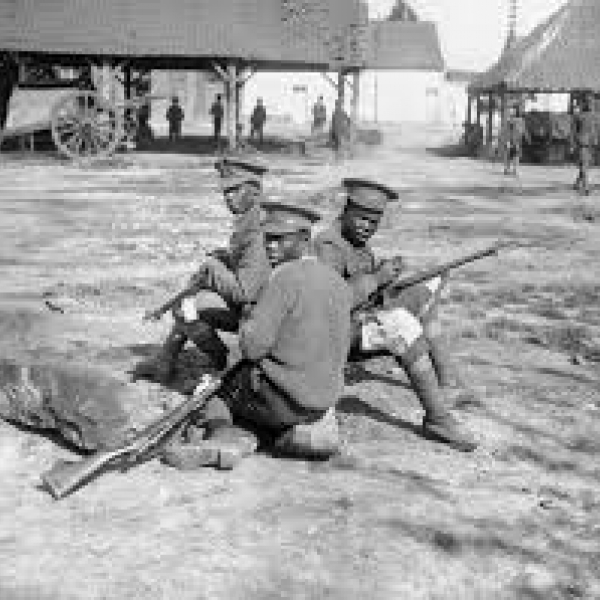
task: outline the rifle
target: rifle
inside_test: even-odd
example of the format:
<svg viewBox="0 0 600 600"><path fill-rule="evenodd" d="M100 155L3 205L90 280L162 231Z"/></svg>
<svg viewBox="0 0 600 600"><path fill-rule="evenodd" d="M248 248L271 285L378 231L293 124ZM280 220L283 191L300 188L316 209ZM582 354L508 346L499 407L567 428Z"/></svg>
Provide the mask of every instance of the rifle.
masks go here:
<svg viewBox="0 0 600 600"><path fill-rule="evenodd" d="M178 305L186 298L197 293L198 289L196 285L192 286L189 286L184 289L155 310L148 311L144 314L143 321L158 321L168 312Z"/></svg>
<svg viewBox="0 0 600 600"><path fill-rule="evenodd" d="M192 283L165 303L158 308L154 310L146 312L143 318L144 321L158 321L168 312L174 308L186 298L196 294L204 287L201 283ZM229 258L229 254L227 250L223 248L218 248L206 254L207 257L212 258L226 265Z"/></svg>
<svg viewBox="0 0 600 600"><path fill-rule="evenodd" d="M224 378L237 365L232 365L218 376L204 375L195 389L192 396L137 434L132 439L116 449L97 452L91 456L76 462L70 461L59 461L48 471L41 475L42 483L56 500L61 499L89 482L107 468L118 465L123 473L141 462L155 457L167 439L178 432L194 413L204 406L206 402L219 388Z"/></svg>
<svg viewBox="0 0 600 600"><path fill-rule="evenodd" d="M392 294L432 279L445 274L449 271L486 257L496 255L503 249L515 245L515 242L499 241L488 248L475 252L433 268L420 271L410 276L401 277L378 289L373 295L357 308L363 310L370 308L376 305L378 300L387 294Z"/></svg>

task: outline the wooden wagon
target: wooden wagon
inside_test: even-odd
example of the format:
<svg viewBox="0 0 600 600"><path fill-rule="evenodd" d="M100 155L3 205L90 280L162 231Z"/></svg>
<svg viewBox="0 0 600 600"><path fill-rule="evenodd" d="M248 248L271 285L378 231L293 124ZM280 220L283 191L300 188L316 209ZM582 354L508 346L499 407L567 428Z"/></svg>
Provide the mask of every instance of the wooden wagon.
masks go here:
<svg viewBox="0 0 600 600"><path fill-rule="evenodd" d="M360 0L102 0L3 0L0 4L0 52L19 66L19 86L27 87L27 78L35 80L35 72L54 75L54 86L66 90L49 108L47 121L57 148L71 158L93 158L111 155L137 124L136 111L149 102L147 83L149 73L154 69L215 70L224 82L227 110L227 128L230 145L235 145L240 89L257 69L278 70L336 70L343 74L358 70L364 61L366 14ZM90 74L99 70L122 87L118 101L102 86L93 86Z"/></svg>

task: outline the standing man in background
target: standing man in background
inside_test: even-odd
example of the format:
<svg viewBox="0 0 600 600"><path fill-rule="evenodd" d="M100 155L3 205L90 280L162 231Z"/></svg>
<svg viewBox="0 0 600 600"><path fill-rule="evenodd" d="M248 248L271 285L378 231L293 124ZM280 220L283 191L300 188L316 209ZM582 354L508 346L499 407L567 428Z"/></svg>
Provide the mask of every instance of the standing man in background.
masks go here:
<svg viewBox="0 0 600 600"><path fill-rule="evenodd" d="M211 104L210 115L212 116L213 124L213 140L219 147L220 143L223 119L224 117L224 107L222 101L222 97L219 93L215 99L212 105Z"/></svg>
<svg viewBox="0 0 600 600"><path fill-rule="evenodd" d="M343 107L342 100L336 100L335 109L332 115L331 121L330 136L331 144L338 158L342 155L345 143L350 134L350 120Z"/></svg>
<svg viewBox="0 0 600 600"><path fill-rule="evenodd" d="M324 129L326 124L327 118L327 110L323 100L323 96L319 96L317 102L313 106L312 112L313 114L313 122L312 129L313 133L321 133Z"/></svg>
<svg viewBox="0 0 600 600"><path fill-rule="evenodd" d="M166 113L166 118L169 124L169 141L175 141L181 139L181 124L184 119L184 112L179 104L179 100L177 96L173 96L171 104Z"/></svg>
<svg viewBox="0 0 600 600"><path fill-rule="evenodd" d="M598 126L595 114L593 110L593 96L587 93L582 100L581 108L577 109L573 117L572 134L572 144L575 154L575 158L579 171L574 187L578 191L580 195L590 195L589 180L589 169L594 163L594 156L595 148L598 143Z"/></svg>
<svg viewBox="0 0 600 600"><path fill-rule="evenodd" d="M251 126L250 139L254 139L255 134L257 135L259 144L262 145L264 140L264 128L267 118L266 108L265 107L262 98L258 98L256 105L251 116Z"/></svg>
<svg viewBox="0 0 600 600"><path fill-rule="evenodd" d="M502 134L503 141L504 161L505 161L504 174L517 176L517 171L522 154L522 144L530 139L527 130L525 122L521 114L519 105L515 105L511 110L511 113L508 118L505 125L505 129Z"/></svg>

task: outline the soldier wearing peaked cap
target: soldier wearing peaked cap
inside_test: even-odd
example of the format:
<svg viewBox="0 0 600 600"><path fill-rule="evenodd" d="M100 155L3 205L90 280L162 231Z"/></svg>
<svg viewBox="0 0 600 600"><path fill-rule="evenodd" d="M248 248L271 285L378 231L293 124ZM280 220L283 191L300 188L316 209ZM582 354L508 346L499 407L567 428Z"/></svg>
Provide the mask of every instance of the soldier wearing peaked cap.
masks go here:
<svg viewBox="0 0 600 600"><path fill-rule="evenodd" d="M140 377L150 377L162 383L168 383L172 377L177 359L187 341L191 340L205 356L209 366L219 370L226 368L228 349L216 331L237 332L242 312L257 299L259 292L268 280L270 267L266 254L264 237L261 225L262 176L267 172L266 167L255 163L232 158L226 158L216 162L215 167L221 178L221 187L227 207L234 216L233 231L230 237L228 249L220 249L209 255L189 281L189 287L200 291L196 297L188 297L173 312L175 324L157 357L136 367L136 375Z"/></svg>
<svg viewBox="0 0 600 600"><path fill-rule="evenodd" d="M333 408L340 398L343 386L343 371L349 349L351 296L350 289L336 272L307 253L310 241L310 227L320 217L311 210L279 203L264 203L267 217L263 224L269 257L273 270L267 286L263 289L253 310L240 326L240 349L244 360L225 382L219 395L208 402L202 415L206 433L204 439L177 447L171 453L172 463L184 463L187 467L208 466L231 468L241 457L255 450L257 441L248 430L263 434L274 443L276 452L300 457L325 458L338 451L339 437ZM245 425L245 431L235 426L234 422Z"/></svg>
<svg viewBox="0 0 600 600"><path fill-rule="evenodd" d="M451 371L441 343L436 315L436 307L444 282L438 277L423 285L410 288L393 299L388 299L385 305L363 311L359 309L353 312L353 335L351 356L362 357L384 352L393 356L406 372L425 412L423 427L425 434L461 450L472 450L476 446L470 435L464 431L445 406L444 393L451 385ZM353 304L356 309L380 289L395 280L405 267L400 257L378 262L369 244L379 225L387 203L398 199L398 193L382 184L360 179L344 179L343 184L347 193L347 201L343 212L330 228L316 237L313 244L319 258L338 272L351 286L354 298Z"/></svg>

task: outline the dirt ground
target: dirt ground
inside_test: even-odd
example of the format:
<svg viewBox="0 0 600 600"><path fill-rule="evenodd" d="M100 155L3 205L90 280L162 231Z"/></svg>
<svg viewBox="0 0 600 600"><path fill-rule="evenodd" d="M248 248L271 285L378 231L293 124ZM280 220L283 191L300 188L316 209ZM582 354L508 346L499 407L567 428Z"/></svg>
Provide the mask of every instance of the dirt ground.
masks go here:
<svg viewBox="0 0 600 600"><path fill-rule="evenodd" d="M337 165L325 154L302 159L270 155L269 196L301 198L332 188L344 175L364 175L400 187L402 203L391 210L374 244L381 255L402 252L417 269L479 249L501 238L530 244L455 271L441 314L455 359L473 396L457 411L482 442L475 454L461 454L421 438L417 429L422 414L402 375L390 361L374 361L352 372L338 411L346 446L342 456L327 463L289 462L258 454L231 472L201 471L182 474L154 460L125 474L111 472L59 503L39 488L39 474L72 452L44 437L0 421L0 599L316 599L600 599L600 192L582 201L572 192L573 168L523 166L520 179L504 178L500 164L446 156L427 149L444 145L451 132L404 129L386 132L384 144ZM123 375L162 340L170 323L142 324L142 314L179 289L205 251L224 242L229 224L217 192L211 157L173 154L127 154L95 167L78 167L50 155L0 154L0 355L9 358L57 359L107 367ZM326 193L313 198L330 220L339 201Z"/></svg>

